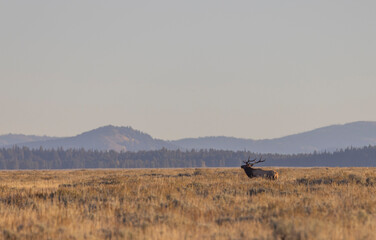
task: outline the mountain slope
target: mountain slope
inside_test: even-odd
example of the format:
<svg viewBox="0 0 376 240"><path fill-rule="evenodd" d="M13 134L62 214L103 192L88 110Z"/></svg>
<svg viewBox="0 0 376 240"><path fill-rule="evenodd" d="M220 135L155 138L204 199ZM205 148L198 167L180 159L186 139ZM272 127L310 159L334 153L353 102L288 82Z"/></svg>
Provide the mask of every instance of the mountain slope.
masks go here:
<svg viewBox="0 0 376 240"><path fill-rule="evenodd" d="M218 136L216 137L207 137L191 138L187 138L178 140L170 141L173 144L183 149L208 149L227 150L238 151L249 150L259 140L245 139L222 136Z"/></svg>
<svg viewBox="0 0 376 240"><path fill-rule="evenodd" d="M41 146L44 148L57 148L62 147L63 149L74 148L83 148L89 150L104 150L127 151L154 150L160 149L164 147L171 149L177 149L177 147L170 143L158 139L154 139L149 135L133 129L130 127L117 127L109 125L92 130L73 137L60 138L48 141L41 141L25 143L19 143L18 146L26 146L32 148L37 148Z"/></svg>
<svg viewBox="0 0 376 240"><path fill-rule="evenodd" d="M376 122L356 122L342 125L334 125L313 130L280 138L260 140L244 139L228 137L212 137L190 138L172 141L166 141L153 138L149 135L133 129L130 127L121 127L107 126L98 128L78 135L73 137L59 138L54 138L19 135L8 135L0 136L0 143L4 146L11 146L15 144L32 148L57 148L61 147L65 149L72 148L83 148L89 150L105 150L126 151L157 150L163 148L174 150L178 148L182 150L199 149L211 149L241 151L246 150L258 153L279 153L283 154L304 153L309 153L315 151L322 151L326 150L331 151L338 149L350 147L361 147L371 145L376 145Z"/></svg>
<svg viewBox="0 0 376 240"><path fill-rule="evenodd" d="M173 141L170 142L184 149L208 149L210 148L224 150L247 150L260 153L283 153L287 154L300 153L307 153L315 151L322 151L326 150L331 151L342 148L353 147L360 147L370 145L376 145L376 122L354 122L349 124L339 125L333 125L298 134L290 135L285 137L272 139L261 140L243 139L227 137L207 137L194 139L190 138Z"/></svg>
<svg viewBox="0 0 376 240"><path fill-rule="evenodd" d="M41 136L30 135L16 134L9 134L5 135L1 135L0 138L0 147L1 147L18 144L19 143L33 142L40 141L44 141L49 140L56 139L55 137Z"/></svg>
<svg viewBox="0 0 376 240"><path fill-rule="evenodd" d="M272 144L281 146L280 150L283 150L288 153L297 152L311 152L315 150L318 151L326 150L333 151L340 148L353 147L361 147L369 145L376 145L376 122L355 122L342 125L334 125L317 129L299 134L292 135L277 139L271 140ZM298 150L295 146L299 146Z"/></svg>

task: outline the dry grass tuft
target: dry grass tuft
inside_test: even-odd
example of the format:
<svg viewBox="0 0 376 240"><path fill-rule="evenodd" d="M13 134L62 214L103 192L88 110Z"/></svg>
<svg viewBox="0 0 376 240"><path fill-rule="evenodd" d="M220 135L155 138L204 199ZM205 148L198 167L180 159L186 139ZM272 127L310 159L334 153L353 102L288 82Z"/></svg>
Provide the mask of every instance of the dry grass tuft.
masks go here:
<svg viewBox="0 0 376 240"><path fill-rule="evenodd" d="M325 168L277 169L281 178L277 181L262 179L249 179L240 167L239 169L176 169L110 170L42 171L0 171L0 239L237 239L376 239L376 171L372 168Z"/></svg>

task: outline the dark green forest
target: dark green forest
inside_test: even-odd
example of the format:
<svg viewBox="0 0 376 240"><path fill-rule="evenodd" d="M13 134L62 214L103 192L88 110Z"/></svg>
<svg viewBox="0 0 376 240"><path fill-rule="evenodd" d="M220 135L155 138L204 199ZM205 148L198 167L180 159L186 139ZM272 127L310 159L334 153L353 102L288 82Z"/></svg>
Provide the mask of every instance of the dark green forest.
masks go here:
<svg viewBox="0 0 376 240"><path fill-rule="evenodd" d="M15 147L9 148L4 148L0 149L0 169L70 169L93 168L176 168L199 167L239 167L248 157L255 158L263 157L267 161L256 166L307 167L323 166L332 167L376 167L376 146L371 146L360 148L349 148L333 152L327 152L307 154L281 155L283 154L259 154L246 151L201 150L199 151L194 150L188 151L162 149L155 151L123 152L109 151L96 151L80 149L71 149L65 150L61 148L57 149L30 149L26 147Z"/></svg>

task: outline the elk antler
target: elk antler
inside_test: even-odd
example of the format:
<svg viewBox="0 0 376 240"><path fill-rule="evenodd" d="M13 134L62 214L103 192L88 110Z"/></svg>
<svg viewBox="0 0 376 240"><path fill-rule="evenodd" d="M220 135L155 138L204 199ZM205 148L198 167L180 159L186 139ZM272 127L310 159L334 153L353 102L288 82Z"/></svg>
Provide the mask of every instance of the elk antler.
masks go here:
<svg viewBox="0 0 376 240"><path fill-rule="evenodd" d="M262 156L261 156L259 161L258 159L258 161L253 163L252 166L255 164L263 162L267 161L265 160L267 159L262 160Z"/></svg>
<svg viewBox="0 0 376 240"><path fill-rule="evenodd" d="M256 159L256 158L252 160L250 160L250 155L247 161L242 161L246 164L248 164L255 161Z"/></svg>
<svg viewBox="0 0 376 240"><path fill-rule="evenodd" d="M249 156L248 161L242 161L246 164L249 164L251 167L256 164L259 163L267 161L265 160L267 159L262 160L262 155L258 161L255 160L258 158L256 158L252 160L251 161Z"/></svg>

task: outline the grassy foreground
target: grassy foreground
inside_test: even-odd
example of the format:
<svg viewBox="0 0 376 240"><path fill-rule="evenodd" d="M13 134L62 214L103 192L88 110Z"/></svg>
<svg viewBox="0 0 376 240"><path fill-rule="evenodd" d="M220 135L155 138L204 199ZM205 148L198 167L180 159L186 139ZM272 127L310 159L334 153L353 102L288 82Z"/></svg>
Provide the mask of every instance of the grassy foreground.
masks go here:
<svg viewBox="0 0 376 240"><path fill-rule="evenodd" d="M337 168L273 169L279 171L280 180L249 179L240 167L239 169L154 169L132 170L85 170L63 171L0 171L0 239L376 239L376 168Z"/></svg>

